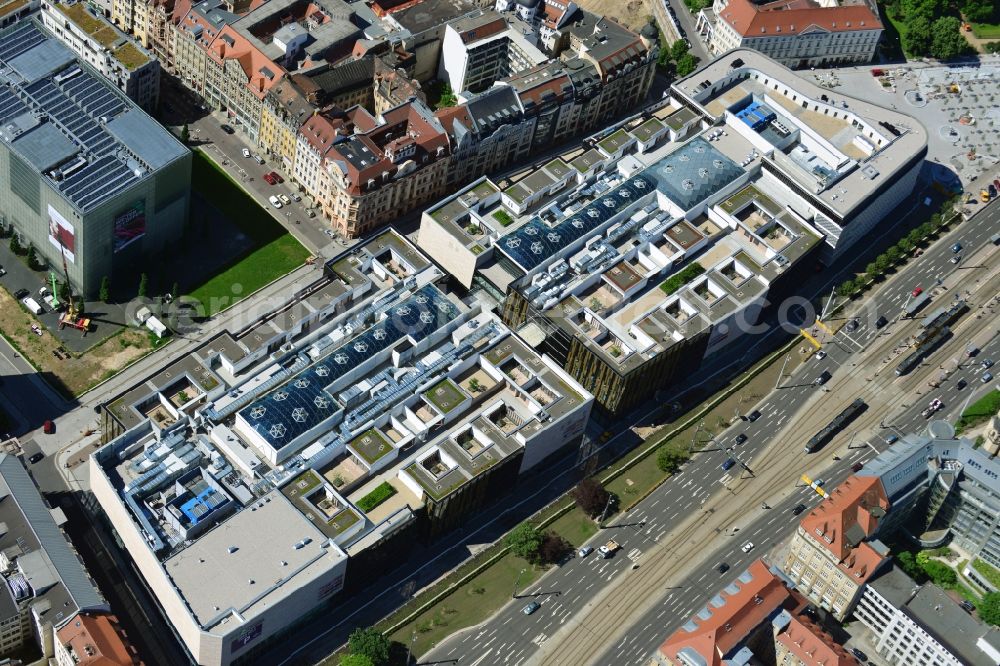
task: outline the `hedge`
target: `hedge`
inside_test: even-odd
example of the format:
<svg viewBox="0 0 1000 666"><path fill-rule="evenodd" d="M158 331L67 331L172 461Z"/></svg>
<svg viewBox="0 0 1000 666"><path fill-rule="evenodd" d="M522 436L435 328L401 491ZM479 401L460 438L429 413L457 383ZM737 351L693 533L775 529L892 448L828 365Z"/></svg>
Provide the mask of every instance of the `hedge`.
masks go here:
<svg viewBox="0 0 1000 666"><path fill-rule="evenodd" d="M383 482L362 498L357 503L357 507L366 512L370 511L384 502L397 493L396 489L387 482Z"/></svg>
<svg viewBox="0 0 1000 666"><path fill-rule="evenodd" d="M660 287L667 295L671 295L683 286L705 272L705 268L701 264L694 262L689 265L663 282Z"/></svg>

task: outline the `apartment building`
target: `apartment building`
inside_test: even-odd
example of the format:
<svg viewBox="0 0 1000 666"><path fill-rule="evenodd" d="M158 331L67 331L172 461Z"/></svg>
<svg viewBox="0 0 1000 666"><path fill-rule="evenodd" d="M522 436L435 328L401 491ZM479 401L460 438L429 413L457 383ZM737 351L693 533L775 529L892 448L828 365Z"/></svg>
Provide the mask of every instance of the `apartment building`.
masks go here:
<svg viewBox="0 0 1000 666"><path fill-rule="evenodd" d="M39 258L52 266L62 266L64 258L72 287L89 298L96 297L103 277L123 283L147 268L149 260L174 242L186 225L190 184L191 154L182 144L103 77L82 62L35 19L29 19L0 32L0 67L10 72L9 85L0 91L0 170L12 175L0 185L0 210L24 244L34 247Z"/></svg>
<svg viewBox="0 0 1000 666"><path fill-rule="evenodd" d="M413 99L379 115L374 126L361 126L357 122L362 113L355 115L354 134L336 139L325 152L319 173L320 182L316 191L310 193L338 232L349 238L361 236L413 209L438 198L444 193L450 155L448 138L439 122L422 102Z"/></svg>
<svg viewBox="0 0 1000 666"><path fill-rule="evenodd" d="M143 662L134 648L129 642L125 633L114 615L81 612L56 632L55 651L55 659L57 666L143 666Z"/></svg>
<svg viewBox="0 0 1000 666"><path fill-rule="evenodd" d="M891 666L994 666L1000 662L1000 628L982 623L961 607L942 589L931 583L918 585L901 570L894 566L867 583L853 616L871 632L870 640L881 660Z"/></svg>
<svg viewBox="0 0 1000 666"><path fill-rule="evenodd" d="M888 550L876 537L881 519L887 514L890 505L881 481L876 477L852 476L839 485L815 508L803 518L790 544L783 570L799 591L814 603L830 612L835 619L842 621L852 610L866 582L891 563Z"/></svg>
<svg viewBox="0 0 1000 666"><path fill-rule="evenodd" d="M158 105L160 81L160 63L150 52L134 43L108 20L95 12L82 2L59 3L46 1L42 3L41 17L43 25L50 31L78 57L99 72L138 105L148 112L154 113Z"/></svg>
<svg viewBox="0 0 1000 666"><path fill-rule="evenodd" d="M49 507L43 499L20 459L12 455L0 453L0 543L0 654L10 654L28 642L35 641L44 658L53 658L56 653L55 633L71 622L78 611L107 612L108 606L60 527L67 520L60 510Z"/></svg>
<svg viewBox="0 0 1000 666"><path fill-rule="evenodd" d="M200 664L260 663L263 652L334 599L363 590L368 581L394 564L417 539L431 539L455 527L486 502L510 490L518 475L581 440L593 399L552 361L537 353L473 300L462 300L442 290L442 273L402 236L388 230L325 264L324 276L240 331L226 332L109 401L104 413L108 443L91 457L92 490L193 659Z"/></svg>
<svg viewBox="0 0 1000 666"><path fill-rule="evenodd" d="M565 46L566 33L562 30L578 14L578 5L570 0L496 0L494 6L497 12L508 12L517 16L521 20L532 26L537 35L538 44L548 52L556 56Z"/></svg>
<svg viewBox="0 0 1000 666"><path fill-rule="evenodd" d="M712 54L719 55L735 48L753 49L791 68L799 68L869 63L875 56L883 29L877 9L863 1L817 0L783 0L758 4L747 0L716 0L712 7L704 9L698 15L696 29L705 39Z"/></svg>
<svg viewBox="0 0 1000 666"><path fill-rule="evenodd" d="M509 26L507 20L495 12L481 11L452 22L446 26L441 47L441 59L438 71L438 79L447 82L453 91L457 93L468 91L475 93L489 88L498 80L547 61L548 57L526 39L520 32Z"/></svg>
<svg viewBox="0 0 1000 666"><path fill-rule="evenodd" d="M186 87L204 98L207 66L207 49L219 34L223 27L237 20L238 16L229 11L227 3L222 0L204 0L200 3L175 5L175 22L173 26L174 59L171 63L173 71Z"/></svg>
<svg viewBox="0 0 1000 666"><path fill-rule="evenodd" d="M785 583L780 574L759 558L713 597L709 604L692 615L684 625L666 638L654 655L652 663L677 666L697 666L731 664L775 663L784 666L857 666L858 662L821 627L807 612L808 601Z"/></svg>

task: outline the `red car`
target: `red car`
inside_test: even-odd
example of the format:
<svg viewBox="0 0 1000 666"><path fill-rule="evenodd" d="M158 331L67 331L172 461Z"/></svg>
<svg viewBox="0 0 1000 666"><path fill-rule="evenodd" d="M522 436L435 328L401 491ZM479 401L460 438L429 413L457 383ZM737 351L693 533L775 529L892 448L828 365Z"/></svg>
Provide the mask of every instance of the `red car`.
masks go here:
<svg viewBox="0 0 1000 666"><path fill-rule="evenodd" d="M43 432L46 434L54 434L55 430L55 426L53 421L49 420L45 420L43 424Z"/></svg>
<svg viewBox="0 0 1000 666"><path fill-rule="evenodd" d="M284 182L284 179L277 172L273 171L268 174L273 180L275 182L279 184Z"/></svg>
<svg viewBox="0 0 1000 666"><path fill-rule="evenodd" d="M993 182L994 186L999 190L1000 190L1000 179L995 179Z"/></svg>
<svg viewBox="0 0 1000 666"><path fill-rule="evenodd" d="M918 286L911 293L911 297L916 297L923 293L923 291L922 287Z"/></svg>
<svg viewBox="0 0 1000 666"><path fill-rule="evenodd" d="M263 175L263 179L269 184L275 186L276 182L270 173L268 173Z"/></svg>

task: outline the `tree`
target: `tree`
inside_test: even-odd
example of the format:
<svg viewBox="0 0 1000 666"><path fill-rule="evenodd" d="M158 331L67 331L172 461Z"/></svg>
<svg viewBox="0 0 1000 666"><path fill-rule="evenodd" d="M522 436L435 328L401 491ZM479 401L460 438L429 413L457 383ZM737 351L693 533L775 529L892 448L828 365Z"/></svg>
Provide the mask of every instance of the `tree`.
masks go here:
<svg viewBox="0 0 1000 666"><path fill-rule="evenodd" d="M978 614L983 621L991 625L1000 625L1000 592L992 592L984 595L978 606Z"/></svg>
<svg viewBox="0 0 1000 666"><path fill-rule="evenodd" d="M34 270L38 268L36 252L34 247L29 245L27 251L27 263L28 267Z"/></svg>
<svg viewBox="0 0 1000 666"><path fill-rule="evenodd" d="M676 72L678 77L684 77L693 72L697 67L699 60L697 57L689 53L685 53L677 62L676 67Z"/></svg>
<svg viewBox="0 0 1000 666"><path fill-rule="evenodd" d="M599 515L604 509L610 497L608 491L596 480L592 478L584 478L570 493L577 505L589 516L593 518Z"/></svg>
<svg viewBox="0 0 1000 666"><path fill-rule="evenodd" d="M904 550L896 555L897 563L903 571L917 582L921 582L927 578L922 568L917 563L913 553Z"/></svg>
<svg viewBox="0 0 1000 666"><path fill-rule="evenodd" d="M916 228L921 234L921 235L925 237L931 234L934 230L932 225L928 222L924 222Z"/></svg>
<svg viewBox="0 0 1000 666"><path fill-rule="evenodd" d="M887 255L883 253L878 256L874 262L876 266L880 273L883 273L890 268L891 262Z"/></svg>
<svg viewBox="0 0 1000 666"><path fill-rule="evenodd" d="M542 538L541 544L538 554L540 559L546 563L556 563L560 561L568 554L572 551L573 547L571 543L561 536L553 532L547 532Z"/></svg>
<svg viewBox="0 0 1000 666"><path fill-rule="evenodd" d="M175 299L180 295L179 287L179 283L175 281L172 285L170 293L171 297Z"/></svg>
<svg viewBox="0 0 1000 666"><path fill-rule="evenodd" d="M438 109L456 106L458 102L457 98L449 83L445 82L441 88L441 94L437 106Z"/></svg>
<svg viewBox="0 0 1000 666"><path fill-rule="evenodd" d="M897 242L896 246L904 253L911 253L915 246L915 243L908 238L910 237L904 237Z"/></svg>
<svg viewBox="0 0 1000 666"><path fill-rule="evenodd" d="M990 53L996 53L1000 52L1000 41L990 41L983 45L986 51Z"/></svg>
<svg viewBox="0 0 1000 666"><path fill-rule="evenodd" d="M9 245L11 252L17 255L22 254L22 249L18 240L18 236L16 234L11 237Z"/></svg>
<svg viewBox="0 0 1000 666"><path fill-rule="evenodd" d="M512 530L507 536L505 540L506 544L514 554L529 561L533 561L537 560L542 541L542 536L537 527L528 522L522 522Z"/></svg>
<svg viewBox="0 0 1000 666"><path fill-rule="evenodd" d="M935 584L944 587L948 587L954 585L957 581L957 577L956 572L945 564L936 560L929 560L923 565L923 569Z"/></svg>
<svg viewBox="0 0 1000 666"><path fill-rule="evenodd" d="M906 28L902 46L907 54L914 57L928 55L931 51L931 43L932 39L931 28L931 18L923 15L910 16L905 22Z"/></svg>
<svg viewBox="0 0 1000 666"><path fill-rule="evenodd" d="M180 138L181 142L187 144L190 138L188 125L186 123L182 128L180 134Z"/></svg>
<svg viewBox="0 0 1000 666"><path fill-rule="evenodd" d="M961 33L961 21L955 16L943 16L935 20L932 26L932 35L930 52L932 56L941 60L950 60L968 52L971 48Z"/></svg>
<svg viewBox="0 0 1000 666"><path fill-rule="evenodd" d="M141 273L137 296L141 298L147 296L148 282L148 277L146 273Z"/></svg>
<svg viewBox="0 0 1000 666"><path fill-rule="evenodd" d="M837 293L841 296L847 297L853 294L856 289L856 286L854 280L848 279L840 285L837 289Z"/></svg>
<svg viewBox="0 0 1000 666"><path fill-rule="evenodd" d="M885 255L893 264L899 261L902 257L902 252L898 246L894 246L887 249Z"/></svg>
<svg viewBox="0 0 1000 666"><path fill-rule="evenodd" d="M865 271L865 275L871 280L873 280L879 276L881 272L875 262L871 262L866 266Z"/></svg>
<svg viewBox="0 0 1000 666"><path fill-rule="evenodd" d="M99 299L103 302L107 303L110 299L110 281L108 276L104 276L101 282L99 292Z"/></svg>
<svg viewBox="0 0 1000 666"><path fill-rule="evenodd" d="M57 291L59 300L64 303L68 304L71 297L71 287L68 283L64 282L59 282Z"/></svg>
<svg viewBox="0 0 1000 666"><path fill-rule="evenodd" d="M673 474L685 461L687 457L682 453L672 448L668 445L664 445L657 453L657 465L660 470L666 473Z"/></svg>
<svg viewBox="0 0 1000 666"><path fill-rule="evenodd" d="M373 627L355 629L350 635L348 641L348 647L351 654L367 657L374 666L383 666L388 663L391 644L388 638Z"/></svg>
<svg viewBox="0 0 1000 666"><path fill-rule="evenodd" d="M374 664L370 658L365 655L359 654L349 654L341 657L340 666L374 666Z"/></svg>
<svg viewBox="0 0 1000 666"><path fill-rule="evenodd" d="M675 61L679 62L683 56L689 53L689 48L686 41L683 39L677 39L670 47L670 58Z"/></svg>
<svg viewBox="0 0 1000 666"><path fill-rule="evenodd" d="M914 247L920 243L923 239L924 235L920 229L921 228L917 228L912 230L907 234L906 239L912 243Z"/></svg>

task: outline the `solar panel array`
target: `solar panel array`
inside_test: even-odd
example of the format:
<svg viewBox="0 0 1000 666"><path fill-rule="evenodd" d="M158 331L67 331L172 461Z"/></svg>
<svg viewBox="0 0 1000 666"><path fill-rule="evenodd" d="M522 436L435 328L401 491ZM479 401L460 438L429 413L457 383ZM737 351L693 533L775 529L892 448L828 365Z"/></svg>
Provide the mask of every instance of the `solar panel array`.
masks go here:
<svg viewBox="0 0 1000 666"><path fill-rule="evenodd" d="M277 389L239 411L239 416L276 450L280 450L333 414L337 406L334 397L325 389L342 376L409 335L418 343L459 315L457 308L434 285L427 285L388 311L387 317L358 336L334 349L317 363L299 373Z"/></svg>
<svg viewBox="0 0 1000 666"><path fill-rule="evenodd" d="M132 167L116 154L121 145L100 122L101 117L113 118L130 107L110 85L74 62L57 74L20 87L21 94L32 101L26 105L12 88L0 87L0 124L32 109L39 114L43 113L79 146L88 159L88 165L73 172L63 180L55 182L55 186L71 201L84 210L92 208L138 180ZM40 31L33 21L24 21L5 33L0 41L0 63L28 52L50 38Z"/></svg>
<svg viewBox="0 0 1000 666"><path fill-rule="evenodd" d="M638 203L642 197L655 192L657 181L648 175L638 174L612 189L580 211L552 226L535 217L522 227L499 242L499 248L527 272L547 261L561 250L605 223L620 212Z"/></svg>

